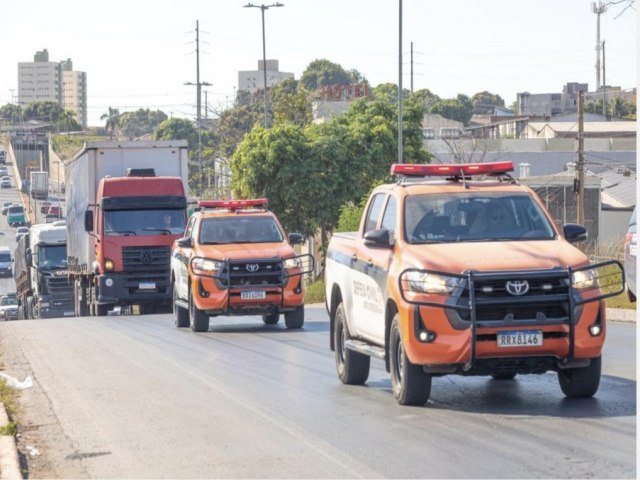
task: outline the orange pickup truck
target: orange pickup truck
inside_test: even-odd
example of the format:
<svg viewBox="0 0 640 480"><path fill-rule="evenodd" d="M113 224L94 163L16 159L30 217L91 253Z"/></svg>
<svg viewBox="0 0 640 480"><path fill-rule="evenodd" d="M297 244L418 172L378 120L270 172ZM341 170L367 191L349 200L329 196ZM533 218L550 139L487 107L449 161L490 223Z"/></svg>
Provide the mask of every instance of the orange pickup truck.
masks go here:
<svg viewBox="0 0 640 480"><path fill-rule="evenodd" d="M363 384L368 379L371 355L384 360L390 374L394 396L400 404L422 405L430 397L432 377L449 374L488 375L499 380L511 380L518 374L538 374L556 370L563 393L570 397L591 397L599 387L602 349L606 332L604 299L624 291L623 266L614 260L590 266L587 256L571 244L587 240L586 228L570 223L559 229L535 193L511 178L512 162L475 164L429 165L393 165L391 171L399 177L397 183L378 187L371 193L358 232L333 234L327 250L325 274L327 307L330 317L330 347L334 351L338 377L344 384Z"/></svg>
<svg viewBox="0 0 640 480"><path fill-rule="evenodd" d="M192 331L201 332L209 330L209 316L228 315L261 315L264 323L270 325L278 323L280 314L284 314L286 328L302 328L304 321L304 275L313 271L313 257L307 254L297 255L292 246L303 242L302 234L292 233L287 238L275 215L267 209L268 203L266 199L249 200L234 200L200 201L199 205L202 209L192 215L187 225L184 238L176 240L172 251L171 274L175 323L177 327L190 327Z"/></svg>

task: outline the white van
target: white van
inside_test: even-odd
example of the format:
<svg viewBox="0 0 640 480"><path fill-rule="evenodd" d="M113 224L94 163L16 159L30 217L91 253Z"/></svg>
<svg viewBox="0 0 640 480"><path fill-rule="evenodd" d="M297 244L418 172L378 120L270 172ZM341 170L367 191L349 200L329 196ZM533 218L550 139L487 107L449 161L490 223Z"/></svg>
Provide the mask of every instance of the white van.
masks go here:
<svg viewBox="0 0 640 480"><path fill-rule="evenodd" d="M12 277L12 260L11 253L9 247L3 246L0 249L0 275L7 277Z"/></svg>

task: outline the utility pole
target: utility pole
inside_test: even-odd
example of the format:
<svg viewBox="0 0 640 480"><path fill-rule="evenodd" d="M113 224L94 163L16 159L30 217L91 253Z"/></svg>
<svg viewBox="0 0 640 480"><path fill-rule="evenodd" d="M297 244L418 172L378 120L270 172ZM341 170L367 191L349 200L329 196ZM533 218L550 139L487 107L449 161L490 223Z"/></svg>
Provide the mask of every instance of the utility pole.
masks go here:
<svg viewBox="0 0 640 480"><path fill-rule="evenodd" d="M578 115L578 160L577 164L578 184L577 219L577 223L581 225L585 225L585 196L584 192L585 176L584 151L584 90L579 90Z"/></svg>
<svg viewBox="0 0 640 480"><path fill-rule="evenodd" d="M596 91L600 91L599 90L601 86L600 79L600 50L601 46L600 39L600 16L606 11L607 7L602 1L603 0L598 0L598 4L592 1L592 10L597 16L597 27L596 50L597 55L596 64Z"/></svg>
<svg viewBox="0 0 640 480"><path fill-rule="evenodd" d="M398 163L403 164L403 126L402 97L402 91L403 87L402 80L402 38L402 0L399 0L399 57L398 90Z"/></svg>
<svg viewBox="0 0 640 480"><path fill-rule="evenodd" d="M412 95L414 92L414 74L413 67L414 63L413 54L413 41L409 44L411 45L410 54L410 91Z"/></svg>
<svg viewBox="0 0 640 480"><path fill-rule="evenodd" d="M602 44L602 82L603 104L603 114L606 118L607 122L609 119L607 102L606 87L606 73L605 50L605 42L603 39Z"/></svg>
<svg viewBox="0 0 640 480"><path fill-rule="evenodd" d="M201 86L210 86L210 83L200 81L199 43L199 22L197 19L196 24L196 83L187 82L183 85L195 85L197 90L196 119L196 124L198 135L198 150L199 182L199 192L202 193L202 182L203 172L201 151L202 153L201 144Z"/></svg>
<svg viewBox="0 0 640 480"><path fill-rule="evenodd" d="M285 5L277 2L269 5L254 5L250 3L243 6L246 8L260 8L262 16L262 29L263 51L263 58L264 102L264 124L265 128L268 128L268 105L267 82L267 75L266 70L267 66L266 61L265 21L265 17L264 15L265 11L272 7L282 7Z"/></svg>

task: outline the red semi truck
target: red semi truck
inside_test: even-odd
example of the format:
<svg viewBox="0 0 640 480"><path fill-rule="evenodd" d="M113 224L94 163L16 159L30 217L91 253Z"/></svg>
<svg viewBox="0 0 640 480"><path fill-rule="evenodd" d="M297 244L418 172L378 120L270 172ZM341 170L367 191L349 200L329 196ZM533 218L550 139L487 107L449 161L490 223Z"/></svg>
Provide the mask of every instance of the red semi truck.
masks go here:
<svg viewBox="0 0 640 480"><path fill-rule="evenodd" d="M183 235L187 217L187 145L185 141L158 141L154 142L90 142L70 160L65 163L66 207L68 246L68 271L74 285L75 310L76 316L105 315L113 307L137 306L144 312L155 311L159 306L169 308L171 304L170 271L171 246L175 240Z"/></svg>

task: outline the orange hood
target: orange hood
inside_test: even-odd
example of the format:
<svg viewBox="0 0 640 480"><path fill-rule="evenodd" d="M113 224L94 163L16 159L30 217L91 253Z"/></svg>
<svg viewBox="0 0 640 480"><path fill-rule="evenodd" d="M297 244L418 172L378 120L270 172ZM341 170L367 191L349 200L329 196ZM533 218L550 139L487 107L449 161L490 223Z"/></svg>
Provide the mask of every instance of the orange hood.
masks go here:
<svg viewBox="0 0 640 480"><path fill-rule="evenodd" d="M285 243L260 243L258 244L232 244L206 245L200 246L198 254L209 258L218 260L233 259L231 260L254 259L287 258L295 256L295 252L291 246Z"/></svg>
<svg viewBox="0 0 640 480"><path fill-rule="evenodd" d="M418 245L407 245L403 252L405 265L423 269L434 270L458 274L471 269L479 271L535 269L547 269L559 266L566 267L570 266L574 267L586 265L589 261L583 253L563 240L548 240L544 241L483 242L476 242Z"/></svg>

